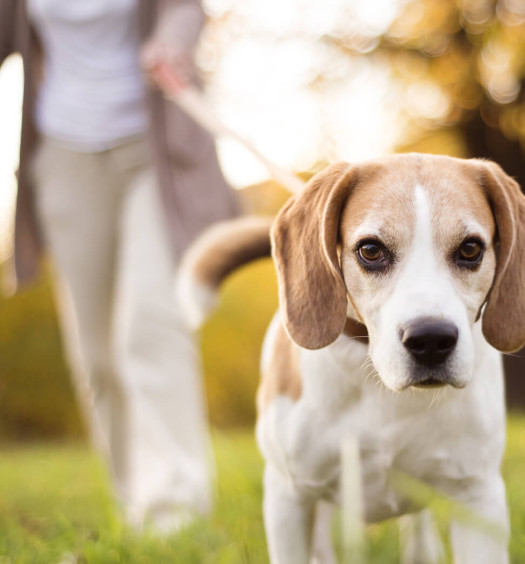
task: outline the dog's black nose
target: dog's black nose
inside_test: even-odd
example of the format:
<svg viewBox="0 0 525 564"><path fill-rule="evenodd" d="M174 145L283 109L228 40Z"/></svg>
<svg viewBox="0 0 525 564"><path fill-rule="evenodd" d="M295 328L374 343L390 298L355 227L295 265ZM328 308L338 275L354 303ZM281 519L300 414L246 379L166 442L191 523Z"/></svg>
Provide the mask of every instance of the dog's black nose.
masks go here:
<svg viewBox="0 0 525 564"><path fill-rule="evenodd" d="M458 328L452 323L444 320L428 317L430 318L421 318L411 322L401 329L401 340L403 344L417 362L426 366L432 367L441 363L448 357L455 347L458 339Z"/></svg>

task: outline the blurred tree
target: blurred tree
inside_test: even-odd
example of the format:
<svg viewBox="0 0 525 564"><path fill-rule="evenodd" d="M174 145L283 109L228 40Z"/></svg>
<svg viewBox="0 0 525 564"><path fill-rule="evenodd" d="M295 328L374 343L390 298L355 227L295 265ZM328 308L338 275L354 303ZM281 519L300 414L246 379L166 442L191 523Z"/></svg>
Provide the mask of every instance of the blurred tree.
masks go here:
<svg viewBox="0 0 525 564"><path fill-rule="evenodd" d="M325 35L324 40L338 48L342 53L352 56L358 54L377 59L387 59L395 75L404 85L406 95L402 97L404 115L410 122L409 134L413 138L439 127L454 127L460 132L468 156L491 158L501 164L505 170L523 185L525 181L525 4L522 0L409 0L404 2L398 15L381 35L374 36L353 27L351 34ZM442 95L440 111L436 112L436 93Z"/></svg>

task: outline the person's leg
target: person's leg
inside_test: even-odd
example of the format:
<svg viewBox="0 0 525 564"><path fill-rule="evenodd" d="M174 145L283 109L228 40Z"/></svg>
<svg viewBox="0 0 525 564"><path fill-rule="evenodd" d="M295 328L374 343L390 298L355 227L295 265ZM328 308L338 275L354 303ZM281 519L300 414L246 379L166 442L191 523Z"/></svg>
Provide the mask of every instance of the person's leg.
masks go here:
<svg viewBox="0 0 525 564"><path fill-rule="evenodd" d="M130 512L137 525L150 525L160 531L174 530L192 515L206 513L211 505L210 468L210 450L200 370L200 357L196 341L184 322L174 293L175 263L168 241L156 185L152 173L139 175L131 184L126 193L120 227L118 270L116 285L116 325L117 365L129 391L131 500Z"/></svg>
<svg viewBox="0 0 525 564"><path fill-rule="evenodd" d="M118 494L123 497L126 487L125 437L127 425L125 405L122 387L115 374L110 342L114 275L115 247L117 230L115 218L119 207L119 191L107 169L107 157L103 154L84 154L64 150L44 141L37 154L33 169L37 191L37 208L47 242L56 270L56 298L66 355L72 371L79 400L95 443L108 460Z"/></svg>

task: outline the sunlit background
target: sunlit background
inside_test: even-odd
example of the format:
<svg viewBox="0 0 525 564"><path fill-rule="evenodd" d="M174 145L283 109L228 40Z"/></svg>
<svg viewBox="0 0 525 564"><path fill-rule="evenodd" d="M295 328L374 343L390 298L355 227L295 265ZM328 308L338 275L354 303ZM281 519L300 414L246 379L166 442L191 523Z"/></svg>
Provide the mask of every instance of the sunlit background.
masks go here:
<svg viewBox="0 0 525 564"><path fill-rule="evenodd" d="M319 163L336 159L359 160L391 152L398 142L403 130L397 113L391 109L399 104L400 93L388 64L355 56L343 57L336 47L320 40L324 36L342 37L356 29L372 37L385 32L398 12L400 2L396 0L359 1L335 0L316 2L309 0L264 0L207 0L205 6L210 18L198 52L198 63L206 79L208 99L211 107L224 122L252 143L269 158L284 168L294 171L306 171ZM5 257L7 250L7 232L10 228L14 195L12 172L16 166L21 100L21 62L12 56L2 68L0 76L0 125L0 254ZM225 174L234 187L239 188L265 180L268 176L266 169L242 147L231 141L219 140L219 153ZM414 92L415 102L424 94L432 106L428 111L439 112L442 101L428 84L425 92ZM359 50L368 50L374 45L372 41L362 40Z"/></svg>
<svg viewBox="0 0 525 564"><path fill-rule="evenodd" d="M353 161L379 156L412 145L438 126L466 125L463 137L449 138L443 147L415 146L424 150L492 156L490 150L475 141L475 135L486 135L478 125L466 131L479 115L487 128L498 129L509 142L519 141L523 135L525 112L523 105L524 28L525 4L520 0L326 0L320 3L313 0L205 0L208 22L196 57L206 82L209 105L221 119L277 164L292 171L308 171L320 163L341 159ZM20 60L12 56L0 71L0 258L7 254L6 237L12 215L13 191L12 171L16 165L20 110L21 80ZM265 180L269 173L246 150L231 141L219 141L220 158L227 178L236 189Z"/></svg>
<svg viewBox="0 0 525 564"><path fill-rule="evenodd" d="M253 143L270 159L288 169L298 171L307 170L317 162L343 158L353 160L373 157L393 150L400 133L396 114L390 110L396 103L397 92L388 66L357 57L343 57L334 46L321 39L325 36L341 36L357 28L375 35L386 30L396 15L399 2L395 0L382 0L374 2L332 0L324 2L300 0L262 2L258 0L239 1L209 0L207 6L212 22L207 29L198 58L201 68L210 76L208 92L212 103L223 120ZM236 145L221 143L220 150L225 171L235 186L244 186L264 179L267 172Z"/></svg>
<svg viewBox="0 0 525 564"><path fill-rule="evenodd" d="M525 2L519 0L290 0L204 0L208 19L196 57L206 85L206 98L211 109L226 124L282 168L307 175L334 160L358 161L398 151L421 151L459 156L492 158L523 184L525 175ZM30 389L37 390L43 381L56 383L56 392L69 399L67 372L60 361L47 277L33 292L0 303L0 370L10 375L0 382L0 399L9 397L10 407L1 409L0 434L7 421L17 433L54 436L64 428L66 416L51 423L37 393L29 396L23 382L34 382ZM264 327L276 302L271 267L246 282L241 280L215 328L203 342L211 420L218 425L251 424L254 416L254 395L258 377L258 351ZM9 58L0 71L0 263L9 255L14 199L14 177L18 149L22 80L21 62L16 56ZM254 211L274 212L284 199L283 191L268 181L268 172L250 153L232 141L217 140L223 169L232 186L241 190ZM243 308L252 307L251 292L258 283L269 299L253 319L234 318ZM525 394L517 392L516 385L524 386L523 377L509 382L509 399L516 401ZM247 353L240 359L230 353L243 337L247 340L240 348ZM51 340L45 346L39 340L45 333ZM35 346L35 355L24 353ZM22 368L21 361L34 363Z"/></svg>

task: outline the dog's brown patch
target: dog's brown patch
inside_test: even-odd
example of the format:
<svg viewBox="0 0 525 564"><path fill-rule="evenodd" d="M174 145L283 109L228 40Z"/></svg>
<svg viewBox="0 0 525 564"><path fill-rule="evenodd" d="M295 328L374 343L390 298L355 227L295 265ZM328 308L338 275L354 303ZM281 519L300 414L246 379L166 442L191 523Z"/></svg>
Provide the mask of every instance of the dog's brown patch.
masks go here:
<svg viewBox="0 0 525 564"><path fill-rule="evenodd" d="M300 374L300 349L290 338L286 332L284 326L280 323L275 336L267 367L264 367L261 381L257 395L257 406L259 413L262 413L268 405L275 397L286 395L294 401L300 398L302 391L302 386Z"/></svg>

